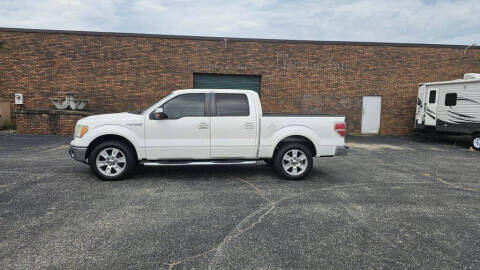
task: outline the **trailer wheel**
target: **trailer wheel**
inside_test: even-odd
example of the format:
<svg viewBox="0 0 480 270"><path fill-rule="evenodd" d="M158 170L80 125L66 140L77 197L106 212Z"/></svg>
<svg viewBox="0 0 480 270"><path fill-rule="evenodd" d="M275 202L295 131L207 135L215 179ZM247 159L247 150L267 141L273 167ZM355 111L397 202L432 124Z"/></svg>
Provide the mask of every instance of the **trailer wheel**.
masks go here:
<svg viewBox="0 0 480 270"><path fill-rule="evenodd" d="M472 146L475 150L480 151L480 133L476 133L478 134L474 134L472 140Z"/></svg>

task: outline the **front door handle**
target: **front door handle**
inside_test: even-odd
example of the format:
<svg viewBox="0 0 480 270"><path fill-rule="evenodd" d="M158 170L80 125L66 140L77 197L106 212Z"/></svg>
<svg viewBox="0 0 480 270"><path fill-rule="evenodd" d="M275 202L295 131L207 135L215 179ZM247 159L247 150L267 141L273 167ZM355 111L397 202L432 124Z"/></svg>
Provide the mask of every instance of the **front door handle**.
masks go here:
<svg viewBox="0 0 480 270"><path fill-rule="evenodd" d="M199 124L198 125L198 129L208 129L209 126L208 123L203 122Z"/></svg>

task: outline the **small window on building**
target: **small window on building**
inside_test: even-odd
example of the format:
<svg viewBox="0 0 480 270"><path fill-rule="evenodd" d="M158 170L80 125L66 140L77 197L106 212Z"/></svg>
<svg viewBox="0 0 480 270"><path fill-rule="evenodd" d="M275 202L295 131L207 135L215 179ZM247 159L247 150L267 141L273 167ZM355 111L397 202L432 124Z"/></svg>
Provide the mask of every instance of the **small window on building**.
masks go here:
<svg viewBox="0 0 480 270"><path fill-rule="evenodd" d="M215 94L216 114L218 116L247 116L250 114L248 100L245 94L229 94L217 93Z"/></svg>
<svg viewBox="0 0 480 270"><path fill-rule="evenodd" d="M456 106L457 102L457 93L449 93L445 95L445 106Z"/></svg>
<svg viewBox="0 0 480 270"><path fill-rule="evenodd" d="M436 96L437 92L436 90L432 90L431 92L430 90L429 99L429 103L431 104L436 102Z"/></svg>

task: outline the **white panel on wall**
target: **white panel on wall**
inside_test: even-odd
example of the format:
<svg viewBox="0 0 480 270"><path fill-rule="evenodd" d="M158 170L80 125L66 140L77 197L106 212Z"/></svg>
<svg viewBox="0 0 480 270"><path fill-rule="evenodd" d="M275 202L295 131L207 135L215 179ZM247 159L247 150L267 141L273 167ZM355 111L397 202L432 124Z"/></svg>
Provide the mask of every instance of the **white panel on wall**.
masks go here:
<svg viewBox="0 0 480 270"><path fill-rule="evenodd" d="M362 134L378 134L380 126L381 106L381 96L363 96L362 117L362 125L361 130Z"/></svg>

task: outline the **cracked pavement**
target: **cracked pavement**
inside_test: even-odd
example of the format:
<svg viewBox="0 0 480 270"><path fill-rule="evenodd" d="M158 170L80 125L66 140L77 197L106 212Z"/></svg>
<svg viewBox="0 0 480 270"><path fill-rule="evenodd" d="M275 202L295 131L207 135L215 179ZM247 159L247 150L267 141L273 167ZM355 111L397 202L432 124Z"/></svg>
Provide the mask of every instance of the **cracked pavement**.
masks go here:
<svg viewBox="0 0 480 270"><path fill-rule="evenodd" d="M423 137L350 137L347 141L352 149L347 157L315 159L315 165L310 177L301 181L287 181L279 177L265 164L239 166L141 168L128 180L117 182L103 182L96 179L87 166L69 159L66 153L69 138L52 136L0 135L0 269L68 268L79 269L115 268L206 269L239 268L243 269L340 268L415 268L478 269L480 262L480 152L469 151L464 141Z"/></svg>

